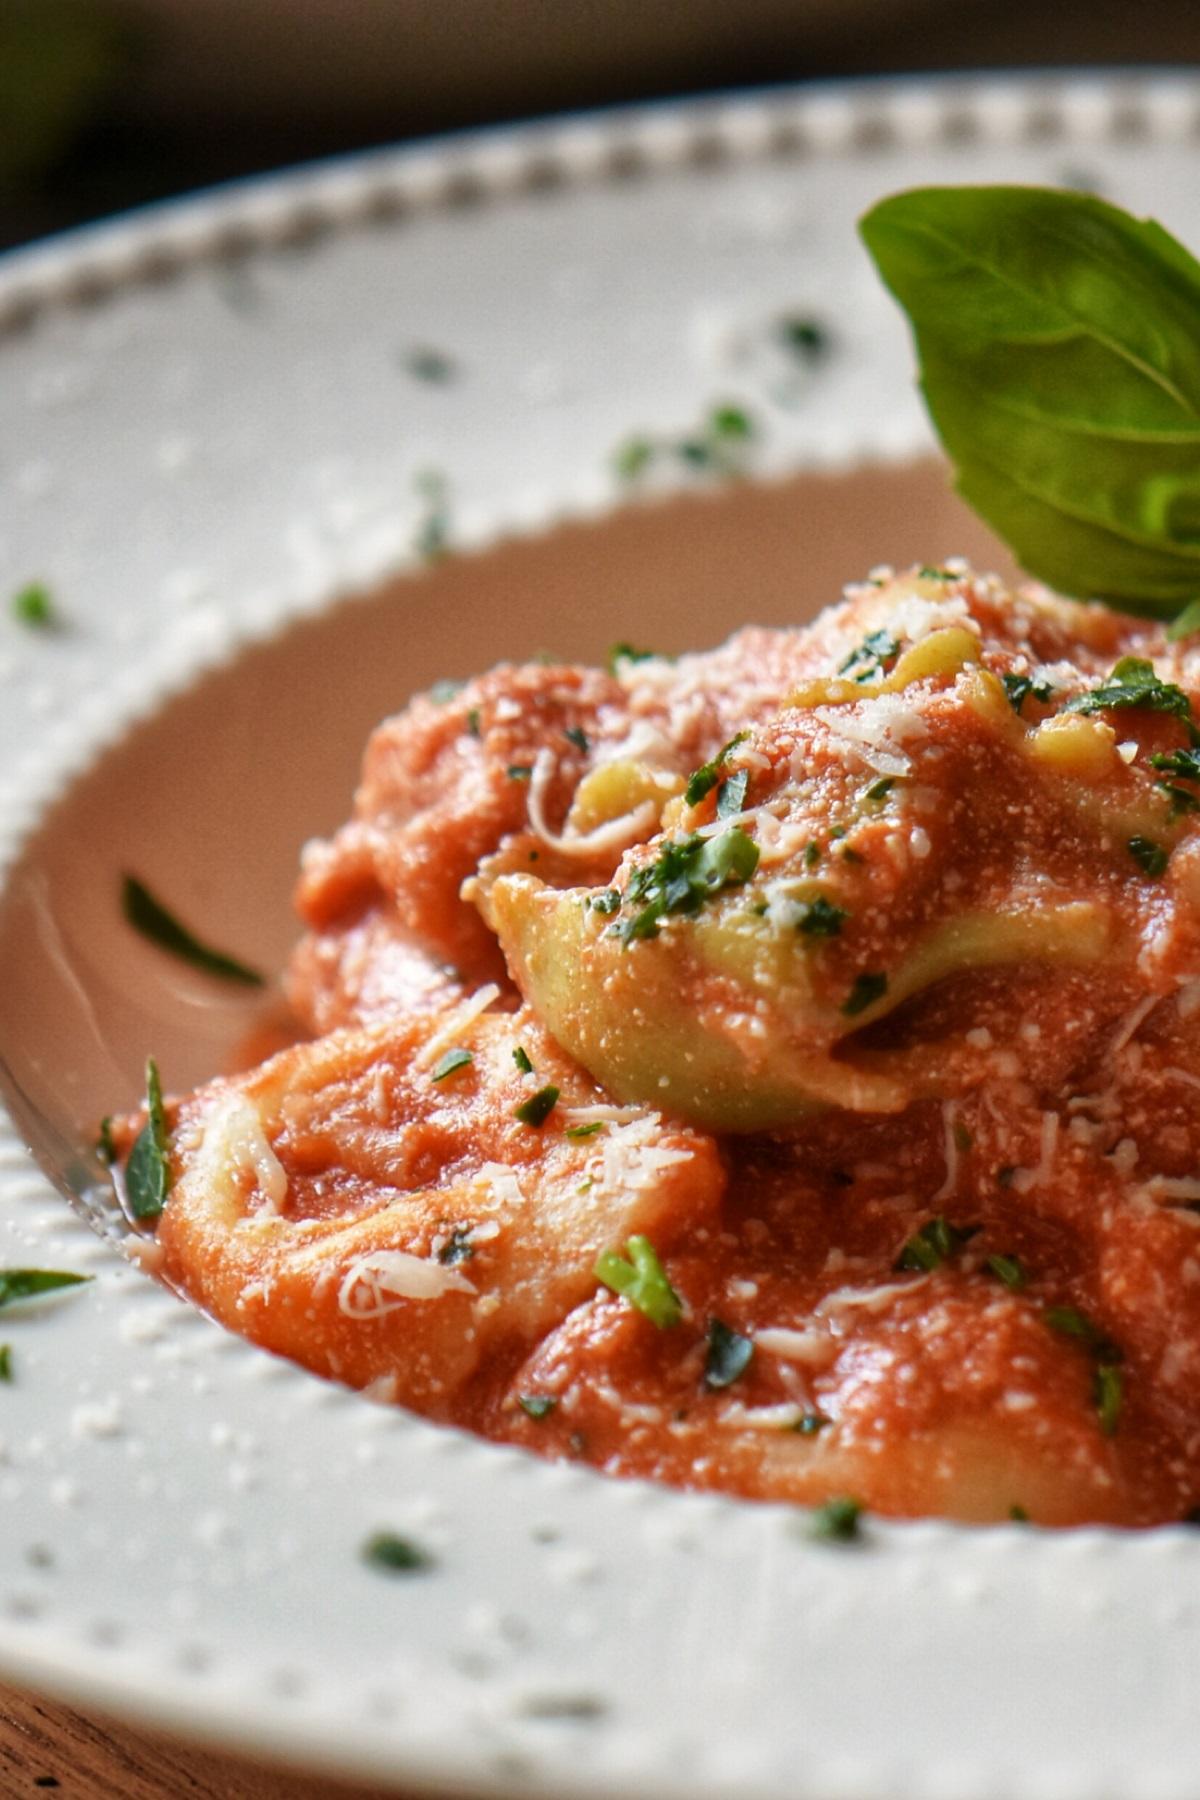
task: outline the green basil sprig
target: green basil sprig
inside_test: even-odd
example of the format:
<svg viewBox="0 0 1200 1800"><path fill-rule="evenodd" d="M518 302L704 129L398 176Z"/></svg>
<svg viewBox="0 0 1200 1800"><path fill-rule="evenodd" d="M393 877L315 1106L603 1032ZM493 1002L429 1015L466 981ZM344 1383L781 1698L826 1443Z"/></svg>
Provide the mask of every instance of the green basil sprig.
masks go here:
<svg viewBox="0 0 1200 1800"><path fill-rule="evenodd" d="M148 1058L146 1067L147 1121L134 1143L126 1165L125 1186L129 1208L135 1219L149 1221L161 1215L171 1188L172 1175L169 1158L169 1136L158 1068L153 1058Z"/></svg>
<svg viewBox="0 0 1200 1800"><path fill-rule="evenodd" d="M1098 598L1136 612L1169 618L1200 592L1200 264L1160 226L1087 194L1023 187L919 188L884 199L861 220L861 234L887 286L907 313L915 335L924 398L955 471L958 491L1004 539L1026 570L1068 594Z"/></svg>

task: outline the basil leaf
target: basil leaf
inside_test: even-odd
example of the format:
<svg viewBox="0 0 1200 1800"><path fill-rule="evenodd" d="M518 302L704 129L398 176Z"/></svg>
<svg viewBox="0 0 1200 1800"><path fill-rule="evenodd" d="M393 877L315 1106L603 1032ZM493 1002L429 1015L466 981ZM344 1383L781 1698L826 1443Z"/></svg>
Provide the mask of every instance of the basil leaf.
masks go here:
<svg viewBox="0 0 1200 1800"><path fill-rule="evenodd" d="M541 1128L558 1102L560 1091L558 1087L552 1084L547 1084L514 1109L514 1117L520 1122L532 1128Z"/></svg>
<svg viewBox="0 0 1200 1800"><path fill-rule="evenodd" d="M860 1521L863 1510L862 1502L851 1496L835 1496L813 1511L810 1517L810 1535L818 1540L847 1542L857 1539L860 1534Z"/></svg>
<svg viewBox="0 0 1200 1800"><path fill-rule="evenodd" d="M380 1531L368 1538L362 1547L362 1558L369 1566L391 1574L423 1572L431 1566L431 1559L427 1552L409 1540L387 1531Z"/></svg>
<svg viewBox="0 0 1200 1800"><path fill-rule="evenodd" d="M122 901L124 915L129 924L142 935L163 949L205 972L233 982L251 986L264 986L264 976L247 965L200 941L167 910L137 877L127 874L123 876Z"/></svg>
<svg viewBox="0 0 1200 1800"><path fill-rule="evenodd" d="M1065 593L1098 597L1131 610L1167 618L1196 597L1200 581L1200 264L1161 227L1087 194L1020 187L922 188L890 197L869 211L859 227L876 266L913 325L926 404L955 469L958 490L1004 539L1027 570Z"/></svg>
<svg viewBox="0 0 1200 1800"><path fill-rule="evenodd" d="M149 1058L146 1067L146 1084L148 1119L131 1150L125 1169L125 1190L129 1209L136 1220L152 1220L161 1215L171 1188L171 1172L169 1160L169 1141L159 1073L154 1058Z"/></svg>
<svg viewBox="0 0 1200 1800"><path fill-rule="evenodd" d="M469 1066L473 1063L473 1053L463 1048L453 1048L446 1051L432 1069L430 1079L435 1083L440 1082L459 1070Z"/></svg>
<svg viewBox="0 0 1200 1800"><path fill-rule="evenodd" d="M33 1269L0 1269L0 1307L57 1290L89 1282L93 1277L68 1272Z"/></svg>

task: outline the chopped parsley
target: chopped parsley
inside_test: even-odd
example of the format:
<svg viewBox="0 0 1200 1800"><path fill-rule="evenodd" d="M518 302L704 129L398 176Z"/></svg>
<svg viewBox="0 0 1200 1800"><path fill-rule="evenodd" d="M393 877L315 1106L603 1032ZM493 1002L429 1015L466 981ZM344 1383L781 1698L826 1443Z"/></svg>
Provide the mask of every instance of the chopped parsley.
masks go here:
<svg viewBox="0 0 1200 1800"><path fill-rule="evenodd" d="M656 446L650 439L644 436L633 436L624 441L616 450L613 457L613 470L621 480L631 482L636 480L647 470L654 459Z"/></svg>
<svg viewBox="0 0 1200 1800"><path fill-rule="evenodd" d="M1123 1353L1120 1347L1102 1331L1079 1309L1068 1306L1051 1306L1044 1309L1043 1319L1053 1330L1076 1339L1101 1363L1114 1364L1123 1361Z"/></svg>
<svg viewBox="0 0 1200 1800"><path fill-rule="evenodd" d="M819 895L811 901L799 903L801 909L796 925L797 931L805 936L817 938L829 938L839 936L843 921L850 916L848 911L831 902L824 896Z"/></svg>
<svg viewBox="0 0 1200 1800"><path fill-rule="evenodd" d="M117 1161L117 1151L112 1131L112 1115L106 1115L100 1122L95 1149L95 1153L99 1160L110 1168Z"/></svg>
<svg viewBox="0 0 1200 1800"><path fill-rule="evenodd" d="M131 1150L125 1169L125 1192L130 1211L137 1220L152 1220L161 1215L171 1189L172 1179L169 1157L169 1141L159 1072L155 1060L149 1057L146 1066L146 1096L148 1117Z"/></svg>
<svg viewBox="0 0 1200 1800"><path fill-rule="evenodd" d="M518 1403L524 1413L533 1420L541 1420L550 1414L558 1404L557 1396L549 1394L540 1393L518 1395Z"/></svg>
<svg viewBox="0 0 1200 1800"><path fill-rule="evenodd" d="M716 809L717 817L723 819L736 816L744 810L746 797L750 778L750 771L744 767L728 777L722 782L718 793Z"/></svg>
<svg viewBox="0 0 1200 1800"><path fill-rule="evenodd" d="M758 435L754 421L746 407L734 403L721 402L711 407L695 429L677 436L657 436L641 433L628 437L617 448L612 457L613 472L624 482L635 482L664 460L684 463L688 468L725 475L735 475L743 472L749 451Z"/></svg>
<svg viewBox="0 0 1200 1800"><path fill-rule="evenodd" d="M1029 1523L1029 1515L1026 1509L1019 1504L1013 1503L1009 1508L1009 1518L1012 1522L1021 1523Z"/></svg>
<svg viewBox="0 0 1200 1800"><path fill-rule="evenodd" d="M406 1574L426 1571L431 1565L431 1559L426 1552L410 1540L387 1531L380 1531L368 1538L362 1547L362 1558L370 1567L392 1574Z"/></svg>
<svg viewBox="0 0 1200 1800"><path fill-rule="evenodd" d="M939 1215L931 1219L912 1237L905 1243L894 1265L897 1271L933 1272L959 1252L979 1230L978 1226L956 1227L943 1216Z"/></svg>
<svg viewBox="0 0 1200 1800"><path fill-rule="evenodd" d="M1180 778L1200 782L1200 750L1193 747L1181 749L1168 753L1156 753L1151 755L1150 759L1151 766L1160 771L1172 774Z"/></svg>
<svg viewBox="0 0 1200 1800"><path fill-rule="evenodd" d="M780 345L789 352L799 361L807 365L817 361L825 355L829 348L829 339L825 327L813 318L802 315L787 315L777 321L775 327L775 336Z"/></svg>
<svg viewBox="0 0 1200 1800"><path fill-rule="evenodd" d="M715 1317L709 1323L703 1384L710 1390L719 1390L728 1387L744 1373L754 1356L754 1345L750 1338L738 1333Z"/></svg>
<svg viewBox="0 0 1200 1800"><path fill-rule="evenodd" d="M564 737L583 754L587 754L590 749L590 741L586 733L581 727L572 725L564 729Z"/></svg>
<svg viewBox="0 0 1200 1800"><path fill-rule="evenodd" d="M481 713L479 707L474 707L468 710L466 722L468 733L475 738L481 737Z"/></svg>
<svg viewBox="0 0 1200 1800"><path fill-rule="evenodd" d="M52 629L56 622L55 610L49 589L43 582L33 582L24 586L13 595L11 602L12 617L19 623L32 629Z"/></svg>
<svg viewBox="0 0 1200 1800"><path fill-rule="evenodd" d="M0 1269L0 1307L89 1282L93 1277L68 1272L23 1268L13 1269Z"/></svg>
<svg viewBox="0 0 1200 1800"><path fill-rule="evenodd" d="M651 650L639 649L626 642L619 642L611 647L607 660L610 673L616 674L621 663L638 663L643 661L656 659L659 653Z"/></svg>
<svg viewBox="0 0 1200 1800"><path fill-rule="evenodd" d="M999 1253L992 1253L985 1258L985 1265L989 1271L1009 1289L1014 1292L1024 1289L1027 1284L1027 1277L1023 1266L1015 1256Z"/></svg>
<svg viewBox="0 0 1200 1800"><path fill-rule="evenodd" d="M0 1381L11 1383L13 1376L11 1347L8 1343L0 1344Z"/></svg>
<svg viewBox="0 0 1200 1800"><path fill-rule="evenodd" d="M830 1419L814 1410L803 1414L789 1425L786 1429L793 1433L806 1436L813 1436L832 1423Z"/></svg>
<svg viewBox="0 0 1200 1800"><path fill-rule="evenodd" d="M512 1050L513 1060L518 1071L524 1074L532 1074L534 1070L534 1065L523 1047L519 1045Z"/></svg>
<svg viewBox="0 0 1200 1800"><path fill-rule="evenodd" d="M884 972L864 972L857 976L841 1009L844 1016L853 1017L868 1009L886 994L889 980Z"/></svg>
<svg viewBox="0 0 1200 1800"><path fill-rule="evenodd" d="M721 767L729 756L749 735L748 731L742 730L726 743L711 760L703 764L690 775L685 792L686 803L690 806L698 805L719 781Z"/></svg>
<svg viewBox="0 0 1200 1800"><path fill-rule="evenodd" d="M881 777L871 783L865 791L864 798L868 801L874 803L881 803L895 785L896 777Z"/></svg>
<svg viewBox="0 0 1200 1800"><path fill-rule="evenodd" d="M1193 744L1200 742L1200 734L1193 723L1191 704L1185 692L1176 685L1163 682L1156 674L1150 661L1126 656L1117 662L1107 682L1068 701L1064 710L1087 715L1106 710L1129 709L1151 710L1179 717L1186 726Z"/></svg>
<svg viewBox="0 0 1200 1800"><path fill-rule="evenodd" d="M1172 823L1179 815L1200 809L1200 796L1182 788L1165 782L1159 782L1154 785L1156 790L1168 803L1168 823Z"/></svg>
<svg viewBox="0 0 1200 1800"><path fill-rule="evenodd" d="M566 1129L565 1135L568 1139L577 1140L583 1140L598 1134L604 1127L606 1121L596 1120L571 1126Z"/></svg>
<svg viewBox="0 0 1200 1800"><path fill-rule="evenodd" d="M816 1539L833 1542L839 1541L844 1542L856 1540L860 1535L860 1521L864 1509L860 1500L850 1496L835 1496L813 1511L810 1521L810 1534Z"/></svg>
<svg viewBox="0 0 1200 1800"><path fill-rule="evenodd" d="M1110 1363L1101 1363L1095 1371L1094 1388L1094 1398L1101 1431L1104 1436L1111 1437L1116 1431L1123 1403L1123 1377L1120 1369Z"/></svg>
<svg viewBox="0 0 1200 1800"><path fill-rule="evenodd" d="M657 859L633 872L621 902L638 908L630 917L610 928L624 945L658 935L660 920L666 916L693 913L730 883L744 883L752 877L759 860L759 848L740 827L732 826L718 836L706 838L697 833L665 843Z"/></svg>
<svg viewBox="0 0 1200 1800"><path fill-rule="evenodd" d="M445 1266L451 1266L472 1259L476 1253L470 1239L471 1225L460 1225L454 1227L449 1237L438 1251L438 1262Z"/></svg>
<svg viewBox="0 0 1200 1800"><path fill-rule="evenodd" d="M634 1235L627 1240L625 1257L615 1251L605 1251L598 1259L594 1270L597 1280L619 1295L660 1329L668 1329L677 1325L682 1317L682 1302L670 1283L652 1244L644 1235Z"/></svg>
<svg viewBox="0 0 1200 1800"><path fill-rule="evenodd" d="M837 670L840 675L853 672L853 679L860 683L868 682L886 673L899 655L900 647L898 640L886 629L877 629L866 636L844 659Z"/></svg>
<svg viewBox="0 0 1200 1800"><path fill-rule="evenodd" d="M402 362L403 369L413 378L429 385L442 386L451 383L459 372L458 364L446 353L427 345L413 345L404 352Z"/></svg>
<svg viewBox="0 0 1200 1800"><path fill-rule="evenodd" d="M1168 627L1165 634L1168 642L1174 643L1200 630L1200 599L1196 599L1185 606Z"/></svg>
<svg viewBox="0 0 1200 1800"><path fill-rule="evenodd" d="M533 1128L541 1128L558 1102L560 1091L558 1087L548 1083L514 1109L514 1117L521 1123Z"/></svg>
<svg viewBox="0 0 1200 1800"><path fill-rule="evenodd" d="M529 764L509 764L506 769L506 773L509 778L516 781L527 781L532 777L533 767Z"/></svg>
<svg viewBox="0 0 1200 1800"><path fill-rule="evenodd" d="M1140 835L1136 835L1128 840L1128 851L1146 875L1153 878L1161 877L1166 870L1169 860L1169 850L1152 840Z"/></svg>
<svg viewBox="0 0 1200 1800"><path fill-rule="evenodd" d="M260 987L264 984L264 977L259 971L201 941L174 917L140 880L126 873L122 879L122 908L126 920L139 934L181 960L211 975L242 985Z"/></svg>
<svg viewBox="0 0 1200 1800"><path fill-rule="evenodd" d="M589 903L591 909L605 916L611 915L618 911L621 904L621 895L618 889L608 889L599 894L592 897Z"/></svg>
<svg viewBox="0 0 1200 1800"><path fill-rule="evenodd" d="M473 1061L473 1053L462 1048L454 1048L445 1052L436 1064L431 1073L431 1081L440 1082L456 1072L471 1065Z"/></svg>
<svg viewBox="0 0 1200 1800"><path fill-rule="evenodd" d="M819 862L822 854L820 846L814 840L810 840L805 847L803 858L805 868L810 869L815 867Z"/></svg>
<svg viewBox="0 0 1200 1800"><path fill-rule="evenodd" d="M1035 682L1031 677L1013 674L1006 674L1001 677L1002 684L1014 712L1020 714L1025 699L1031 694L1034 698L1043 703L1049 702L1056 691L1048 681Z"/></svg>

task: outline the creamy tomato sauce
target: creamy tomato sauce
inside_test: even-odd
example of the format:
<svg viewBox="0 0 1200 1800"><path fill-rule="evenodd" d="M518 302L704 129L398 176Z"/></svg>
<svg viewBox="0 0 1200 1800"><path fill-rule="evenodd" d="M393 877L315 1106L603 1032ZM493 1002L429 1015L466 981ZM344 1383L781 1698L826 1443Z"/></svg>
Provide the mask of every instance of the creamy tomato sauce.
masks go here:
<svg viewBox="0 0 1200 1800"><path fill-rule="evenodd" d="M420 697L373 736L350 823L305 853L289 998L315 1038L170 1106L172 1187L157 1230L166 1276L234 1329L325 1374L534 1452L688 1486L811 1503L846 1494L885 1514L1141 1525L1186 1517L1200 1498L1200 652L1141 621L950 566L864 581L804 631L740 631L718 650L672 659L623 655L612 670L504 666L452 692Z"/></svg>

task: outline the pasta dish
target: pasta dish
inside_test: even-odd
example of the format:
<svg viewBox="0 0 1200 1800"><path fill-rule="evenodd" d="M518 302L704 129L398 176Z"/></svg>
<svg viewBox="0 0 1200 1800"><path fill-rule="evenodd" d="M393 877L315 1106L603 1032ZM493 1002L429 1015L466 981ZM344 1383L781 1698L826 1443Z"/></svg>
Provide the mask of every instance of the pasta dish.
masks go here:
<svg viewBox="0 0 1200 1800"><path fill-rule="evenodd" d="M948 565L872 573L804 630L741 629L719 648L674 659L619 647L607 668L512 665L417 698L372 736L350 822L305 852L297 902L305 928L287 982L309 1040L159 1109L164 1196L155 1228L163 1275L222 1322L264 1346L371 1395L545 1455L696 1488L815 1504L842 1494L884 1514L1142 1525L1185 1517L1200 1496L1200 1067L1195 1016L1200 1006L1200 653L1156 624ZM127 1153L145 1114L117 1134Z"/></svg>

